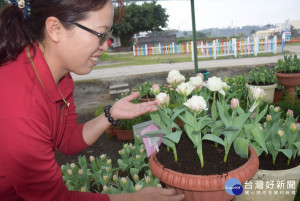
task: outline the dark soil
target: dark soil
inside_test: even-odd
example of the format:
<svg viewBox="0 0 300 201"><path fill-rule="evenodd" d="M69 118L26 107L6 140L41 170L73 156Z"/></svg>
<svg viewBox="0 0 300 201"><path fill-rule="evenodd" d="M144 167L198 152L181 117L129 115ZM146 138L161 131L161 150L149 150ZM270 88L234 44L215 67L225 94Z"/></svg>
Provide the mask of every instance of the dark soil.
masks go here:
<svg viewBox="0 0 300 201"><path fill-rule="evenodd" d="M250 84L248 85L259 86L264 86L273 85L276 83L267 83L259 82L257 85L256 82L252 82L247 84Z"/></svg>
<svg viewBox="0 0 300 201"><path fill-rule="evenodd" d="M249 160L241 157L234 152L233 146L230 150L226 164L223 162L224 156L224 150L223 146L216 147L213 143L207 141L203 141L203 148L204 166L205 167L201 168L200 161L192 142L185 133L183 133L180 142L176 146L178 158L178 162L175 162L172 150L168 152L165 145L161 145L157 157L158 161L167 168L180 172L188 174L201 175L206 175L221 174L226 173L241 166Z"/></svg>
<svg viewBox="0 0 300 201"><path fill-rule="evenodd" d="M112 163L114 167L118 165L117 164L116 160L120 158L120 156L117 152L122 149L124 143L127 143L131 141L123 141L117 140L117 138L110 135L104 133L93 145L86 149L72 156L65 155L60 152L57 150L55 153L55 157L58 164L61 165L68 163L77 162L78 156L80 156L85 155L89 160L89 156L99 157L102 154L106 154L108 158L112 159ZM79 112L78 113L78 122L79 124L84 123L94 118L94 111L81 111Z"/></svg>
<svg viewBox="0 0 300 201"><path fill-rule="evenodd" d="M269 154L267 156L263 154L259 157L259 169L268 170L283 170L292 168L300 165L300 157L296 157L296 159L295 160L291 160L289 166L287 163L287 158L284 154L280 152L277 156L275 165L272 164L272 156L273 155Z"/></svg>

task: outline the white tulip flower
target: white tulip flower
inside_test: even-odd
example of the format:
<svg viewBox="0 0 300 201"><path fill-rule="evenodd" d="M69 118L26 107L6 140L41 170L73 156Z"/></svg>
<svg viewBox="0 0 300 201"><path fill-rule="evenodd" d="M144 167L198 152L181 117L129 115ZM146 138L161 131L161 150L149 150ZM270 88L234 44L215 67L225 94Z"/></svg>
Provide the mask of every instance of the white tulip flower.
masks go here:
<svg viewBox="0 0 300 201"><path fill-rule="evenodd" d="M198 76L196 77L191 77L189 83L196 88L199 89L203 86L203 81L202 77Z"/></svg>
<svg viewBox="0 0 300 201"><path fill-rule="evenodd" d="M207 105L203 97L201 96L192 96L192 98L188 99L189 100L185 103L183 104L193 111L197 113L199 113L203 111L204 110L208 110Z"/></svg>
<svg viewBox="0 0 300 201"><path fill-rule="evenodd" d="M207 88L211 91L217 91L223 95L225 96L225 91L223 90L224 86L224 84L221 79L222 78L218 78L214 76L209 78L208 79L207 84Z"/></svg>
<svg viewBox="0 0 300 201"><path fill-rule="evenodd" d="M194 90L194 86L189 83L181 83L181 84L177 86L176 91L180 94L185 96L186 97L190 95L193 91Z"/></svg>
<svg viewBox="0 0 300 201"><path fill-rule="evenodd" d="M169 72L167 80L168 83L173 85L177 85L185 81L185 77L183 75L182 76L178 70L173 70Z"/></svg>

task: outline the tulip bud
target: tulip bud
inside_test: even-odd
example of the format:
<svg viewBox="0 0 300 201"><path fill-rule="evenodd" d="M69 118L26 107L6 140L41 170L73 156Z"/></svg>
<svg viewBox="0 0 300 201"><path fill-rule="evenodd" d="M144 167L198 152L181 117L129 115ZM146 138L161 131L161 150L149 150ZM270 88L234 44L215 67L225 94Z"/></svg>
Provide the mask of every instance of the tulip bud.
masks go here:
<svg viewBox="0 0 300 201"><path fill-rule="evenodd" d="M291 123L290 126L291 131L293 132L297 130L297 126L296 123Z"/></svg>
<svg viewBox="0 0 300 201"><path fill-rule="evenodd" d="M81 192L86 192L86 187L81 187Z"/></svg>
<svg viewBox="0 0 300 201"><path fill-rule="evenodd" d="M278 106L274 108L274 112L279 112L280 111L280 107Z"/></svg>
<svg viewBox="0 0 300 201"><path fill-rule="evenodd" d="M259 128L262 132L264 130L262 126L259 127Z"/></svg>
<svg viewBox="0 0 300 201"><path fill-rule="evenodd" d="M135 181L138 181L139 180L139 176L136 174L135 173L133 177Z"/></svg>
<svg viewBox="0 0 300 201"><path fill-rule="evenodd" d="M145 181L148 185L151 181L151 180L149 176L147 176L145 177Z"/></svg>
<svg viewBox="0 0 300 201"><path fill-rule="evenodd" d="M239 105L239 100L235 98L232 98L231 101L231 106L232 110L235 110Z"/></svg>
<svg viewBox="0 0 300 201"><path fill-rule="evenodd" d="M71 163L70 166L71 169L73 169L77 166L73 163Z"/></svg>
<svg viewBox="0 0 300 201"><path fill-rule="evenodd" d="M289 117L292 117L293 119L293 110L288 109L287 114L285 114Z"/></svg>
<svg viewBox="0 0 300 201"><path fill-rule="evenodd" d="M108 181L109 178L106 174L105 176L104 174L103 179L105 182Z"/></svg>
<svg viewBox="0 0 300 201"><path fill-rule="evenodd" d="M118 179L117 175L113 175L113 181L116 182L118 181Z"/></svg>
<svg viewBox="0 0 300 201"><path fill-rule="evenodd" d="M111 168L107 167L105 169L107 173L111 170L109 169Z"/></svg>
<svg viewBox="0 0 300 201"><path fill-rule="evenodd" d="M156 98L156 102L158 106L162 109L163 109L169 106L170 98L168 94L164 93L159 93Z"/></svg>
<svg viewBox="0 0 300 201"><path fill-rule="evenodd" d="M106 163L106 165L110 165L112 162L111 158L110 160L109 158Z"/></svg>
<svg viewBox="0 0 300 201"><path fill-rule="evenodd" d="M140 160L141 158L141 156L140 155L136 155L136 160Z"/></svg>
<svg viewBox="0 0 300 201"><path fill-rule="evenodd" d="M159 182L159 184L157 184L157 188L162 188L162 186Z"/></svg>
<svg viewBox="0 0 300 201"><path fill-rule="evenodd" d="M153 84L151 90L156 97L160 92L160 88L159 84Z"/></svg>
<svg viewBox="0 0 300 201"><path fill-rule="evenodd" d="M281 137L284 135L284 131L280 130L278 130L277 134Z"/></svg>
<svg viewBox="0 0 300 201"><path fill-rule="evenodd" d="M144 149L140 149L140 154L142 154L146 151Z"/></svg>
<svg viewBox="0 0 300 201"><path fill-rule="evenodd" d="M106 154L102 154L101 156L100 154L100 159L103 160L106 158Z"/></svg>
<svg viewBox="0 0 300 201"><path fill-rule="evenodd" d="M272 121L272 116L271 115L267 115L266 120L268 122Z"/></svg>
<svg viewBox="0 0 300 201"><path fill-rule="evenodd" d="M122 177L121 180L122 183L125 184L127 183L127 181L125 177Z"/></svg>
<svg viewBox="0 0 300 201"><path fill-rule="evenodd" d="M270 109L274 109L274 105L270 105L269 108Z"/></svg>
<svg viewBox="0 0 300 201"><path fill-rule="evenodd" d="M108 191L108 186L106 185L103 186L103 191L106 192Z"/></svg>
<svg viewBox="0 0 300 201"><path fill-rule="evenodd" d="M142 185L138 184L136 184L134 188L136 192L141 190L142 189Z"/></svg>
<svg viewBox="0 0 300 201"><path fill-rule="evenodd" d="M65 167L65 165L61 165L61 169L62 171Z"/></svg>
<svg viewBox="0 0 300 201"><path fill-rule="evenodd" d="M67 173L70 177L72 175L72 171L73 170L69 169L68 168Z"/></svg>
<svg viewBox="0 0 300 201"><path fill-rule="evenodd" d="M90 162L94 162L95 161L95 157L94 156L90 156L90 158L89 156Z"/></svg>
<svg viewBox="0 0 300 201"><path fill-rule="evenodd" d="M78 175L82 175L83 174L83 170L81 169L78 170Z"/></svg>

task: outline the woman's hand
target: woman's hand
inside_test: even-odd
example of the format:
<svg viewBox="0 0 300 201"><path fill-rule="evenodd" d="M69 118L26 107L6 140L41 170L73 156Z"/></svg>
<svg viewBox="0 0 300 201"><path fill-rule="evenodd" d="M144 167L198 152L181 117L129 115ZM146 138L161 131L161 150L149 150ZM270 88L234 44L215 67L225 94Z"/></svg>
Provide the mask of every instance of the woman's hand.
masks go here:
<svg viewBox="0 0 300 201"><path fill-rule="evenodd" d="M119 200L128 201L179 201L183 200L185 196L182 194L178 195L174 194L176 193L174 189L155 188L153 187L147 187L135 193L125 194L113 194L109 195L111 201L121 201Z"/></svg>
<svg viewBox="0 0 300 201"><path fill-rule="evenodd" d="M152 101L138 104L134 104L129 101L131 101L138 97L140 93L138 92L136 92L132 94L119 100L114 104L110 110L111 115L115 120L118 119L132 119L141 115L148 112L156 111L157 109L155 102L156 101Z"/></svg>

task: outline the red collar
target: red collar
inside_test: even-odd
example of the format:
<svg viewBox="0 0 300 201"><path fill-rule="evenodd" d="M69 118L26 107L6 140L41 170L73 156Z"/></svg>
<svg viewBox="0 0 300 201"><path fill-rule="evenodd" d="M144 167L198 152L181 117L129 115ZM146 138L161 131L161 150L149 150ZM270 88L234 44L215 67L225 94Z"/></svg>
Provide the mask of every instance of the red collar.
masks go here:
<svg viewBox="0 0 300 201"><path fill-rule="evenodd" d="M73 84L72 78L70 74L69 73L64 76L59 82L59 86L57 86L52 75L48 65L40 49L37 44L34 44L35 50L35 55L32 48L26 47L24 51L27 57L30 61L30 65L31 65L34 71L38 81L52 102L54 103L58 101L64 101L67 105L68 103L64 100L71 95L73 91L73 87L69 87L71 86L68 84Z"/></svg>

